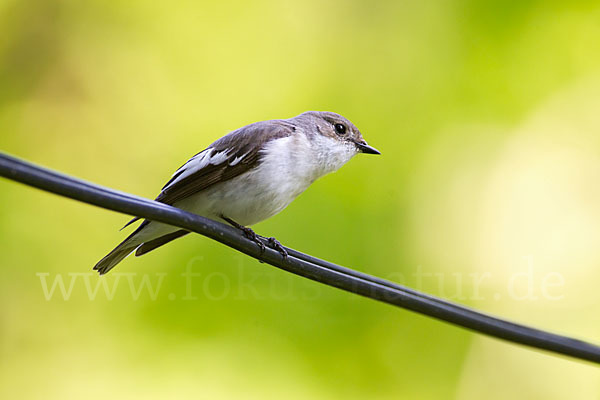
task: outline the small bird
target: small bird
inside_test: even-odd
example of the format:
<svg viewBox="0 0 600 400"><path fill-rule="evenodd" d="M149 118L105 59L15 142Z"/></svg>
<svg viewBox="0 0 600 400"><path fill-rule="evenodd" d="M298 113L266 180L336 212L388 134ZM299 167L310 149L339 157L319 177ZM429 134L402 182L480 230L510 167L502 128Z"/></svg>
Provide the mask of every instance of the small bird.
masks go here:
<svg viewBox="0 0 600 400"><path fill-rule="evenodd" d="M337 170L358 153L381 154L378 150L368 145L355 125L341 115L331 112L308 111L292 118L257 122L231 132L213 143L190 159L174 173L155 200L220 222L224 221L239 229L264 250L264 244L249 226L269 218L280 212L318 178ZM136 230L93 267L102 275L107 273L132 252L140 256L190 232L162 223L144 220ZM268 242L286 258L287 252L276 239L268 237ZM140 219L134 217L125 227Z"/></svg>

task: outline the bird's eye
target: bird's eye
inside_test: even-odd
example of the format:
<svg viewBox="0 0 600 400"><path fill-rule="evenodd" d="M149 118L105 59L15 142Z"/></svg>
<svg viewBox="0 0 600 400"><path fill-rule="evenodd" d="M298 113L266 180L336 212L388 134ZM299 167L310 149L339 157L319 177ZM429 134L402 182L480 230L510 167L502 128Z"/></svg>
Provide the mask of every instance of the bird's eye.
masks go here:
<svg viewBox="0 0 600 400"><path fill-rule="evenodd" d="M346 133L346 129L345 125L337 123L337 124L334 125L335 131L336 129L337 134L342 135Z"/></svg>

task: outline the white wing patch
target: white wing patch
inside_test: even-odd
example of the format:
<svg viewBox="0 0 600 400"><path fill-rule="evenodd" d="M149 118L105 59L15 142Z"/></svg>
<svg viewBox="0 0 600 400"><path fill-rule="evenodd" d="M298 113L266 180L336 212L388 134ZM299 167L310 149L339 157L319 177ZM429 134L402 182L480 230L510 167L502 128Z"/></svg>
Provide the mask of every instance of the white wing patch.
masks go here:
<svg viewBox="0 0 600 400"><path fill-rule="evenodd" d="M243 160L243 158L247 156L250 153L248 152L240 156L234 158L229 164L230 166L234 166L239 163L239 162Z"/></svg>
<svg viewBox="0 0 600 400"><path fill-rule="evenodd" d="M174 173L173 175L178 177L171 182L162 190L164 191L181 180L205 168L208 164L217 165L222 163L228 160L230 150L219 152L213 154L214 150L210 148L199 153L193 157Z"/></svg>
<svg viewBox="0 0 600 400"><path fill-rule="evenodd" d="M213 165L218 165L226 161L229 157L229 149L222 152L220 152L213 154L210 158L209 163Z"/></svg>

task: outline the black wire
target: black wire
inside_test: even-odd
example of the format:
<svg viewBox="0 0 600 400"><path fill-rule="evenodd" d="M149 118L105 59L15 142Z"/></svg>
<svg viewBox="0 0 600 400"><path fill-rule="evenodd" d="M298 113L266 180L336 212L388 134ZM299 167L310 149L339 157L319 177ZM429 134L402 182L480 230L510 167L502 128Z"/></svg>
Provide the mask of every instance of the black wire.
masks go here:
<svg viewBox="0 0 600 400"><path fill-rule="evenodd" d="M263 254L256 244L231 227L209 219L157 202L117 191L93 184L34 165L0 152L0 176L70 198L119 212L165 223L204 235L257 259L289 272L350 292L410 310L494 337L585 360L600 363L600 347L578 340L503 320L411 289L397 284L334 264L288 248L289 257L285 259L277 251L267 247Z"/></svg>

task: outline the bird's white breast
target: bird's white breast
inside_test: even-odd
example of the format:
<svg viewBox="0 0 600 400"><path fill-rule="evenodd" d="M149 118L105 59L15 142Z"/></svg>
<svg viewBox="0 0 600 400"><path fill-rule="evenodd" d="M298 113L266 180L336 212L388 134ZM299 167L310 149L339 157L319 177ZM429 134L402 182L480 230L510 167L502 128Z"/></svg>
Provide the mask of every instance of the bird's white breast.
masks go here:
<svg viewBox="0 0 600 400"><path fill-rule="evenodd" d="M277 139L267 143L262 151L261 163L253 169L228 181L216 185L200 193L182 201L176 206L217 220L222 214L243 225L252 225L276 214L282 210L318 178L339 168L352 158L357 152L353 145L318 135L311 138L300 132L294 135Z"/></svg>

